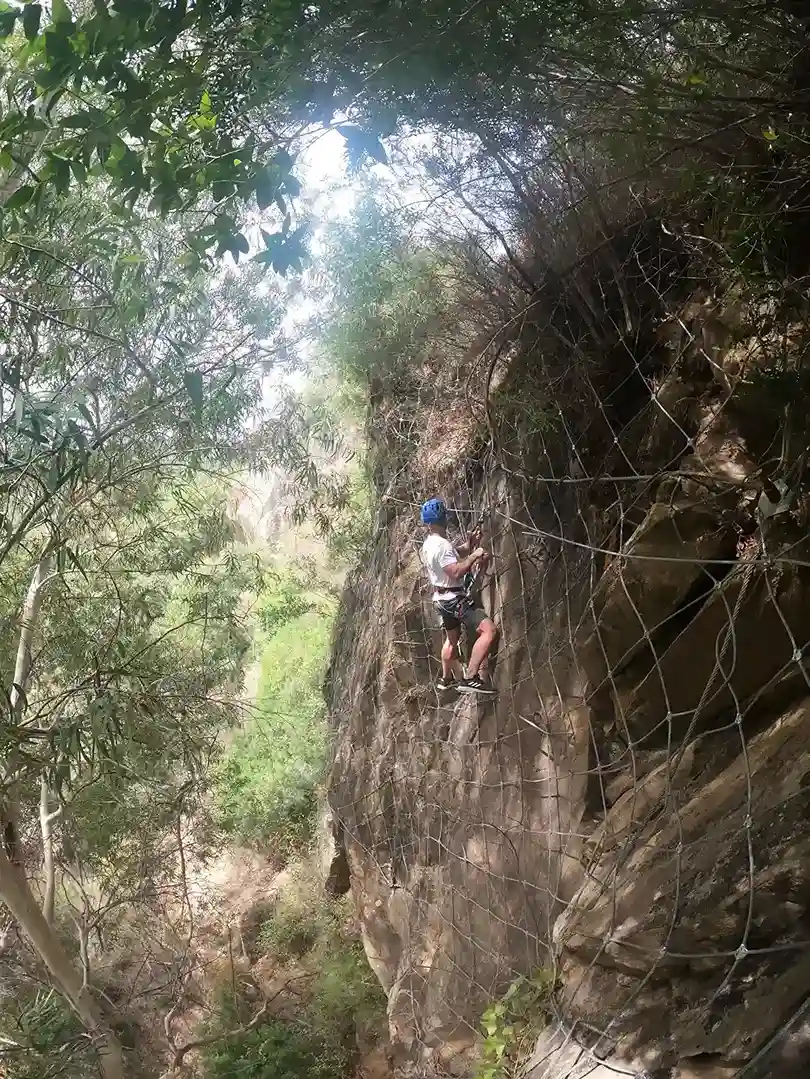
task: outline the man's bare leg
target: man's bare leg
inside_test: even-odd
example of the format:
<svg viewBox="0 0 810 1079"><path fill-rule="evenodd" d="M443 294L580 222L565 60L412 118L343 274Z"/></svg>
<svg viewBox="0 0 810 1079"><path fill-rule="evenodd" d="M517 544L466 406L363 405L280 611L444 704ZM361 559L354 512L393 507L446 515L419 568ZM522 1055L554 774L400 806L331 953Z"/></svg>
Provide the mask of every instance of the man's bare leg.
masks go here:
<svg viewBox="0 0 810 1079"><path fill-rule="evenodd" d="M460 630L445 630L445 637L441 652L442 672L445 680L449 680L453 678L453 662L456 657L458 642L459 642Z"/></svg>
<svg viewBox="0 0 810 1079"><path fill-rule="evenodd" d="M478 627L477 636L472 648L467 668L467 678L471 679L477 676L482 668L486 671L488 655L497 635L497 630L493 622L487 618L482 621Z"/></svg>

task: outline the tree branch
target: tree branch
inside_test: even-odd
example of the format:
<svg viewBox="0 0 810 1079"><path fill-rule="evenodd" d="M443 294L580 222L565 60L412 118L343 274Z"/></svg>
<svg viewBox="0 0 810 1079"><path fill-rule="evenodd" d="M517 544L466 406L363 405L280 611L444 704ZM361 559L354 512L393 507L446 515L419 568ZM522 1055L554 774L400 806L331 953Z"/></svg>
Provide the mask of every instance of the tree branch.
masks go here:
<svg viewBox="0 0 810 1079"><path fill-rule="evenodd" d="M49 926L53 926L54 914L55 888L55 871L53 833L53 824L60 817L62 810L60 806L53 812L50 807L50 793L46 779L43 775L40 786L40 824L43 846L43 855L45 882L45 886L42 910L45 919Z"/></svg>
<svg viewBox="0 0 810 1079"><path fill-rule="evenodd" d="M270 997L266 997L262 1006L249 1022L235 1029L193 1040L185 1043L176 1049L171 1066L159 1079L168 1079L174 1075L181 1066L186 1055L193 1050L203 1048L225 1039L242 1035L256 1028L266 1016L271 1002L285 990L286 986L280 989Z"/></svg>
<svg viewBox="0 0 810 1079"><path fill-rule="evenodd" d="M54 930L48 925L23 873L8 857L2 844L0 844L0 900L5 904L51 974L56 985L73 1007L95 1044L103 1076L107 1079L123 1079L124 1073L123 1053L120 1044L101 1011L90 989L85 986Z"/></svg>
<svg viewBox="0 0 810 1079"><path fill-rule="evenodd" d="M20 619L20 630L10 697L12 724L18 723L25 704L32 663L32 643L34 631L42 604L43 586L51 578L50 573L52 556L49 544L36 566L26 595Z"/></svg>

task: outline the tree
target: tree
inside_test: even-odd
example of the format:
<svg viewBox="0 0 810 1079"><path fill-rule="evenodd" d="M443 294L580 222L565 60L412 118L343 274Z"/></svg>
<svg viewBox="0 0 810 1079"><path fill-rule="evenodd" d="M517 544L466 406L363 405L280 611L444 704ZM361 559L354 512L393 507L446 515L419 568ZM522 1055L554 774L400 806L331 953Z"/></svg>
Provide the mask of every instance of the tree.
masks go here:
<svg viewBox="0 0 810 1079"><path fill-rule="evenodd" d="M0 165L9 170L4 186L8 208L38 207L48 191L65 192L73 185L102 176L130 207L141 198L161 215L204 204L204 218L189 224L189 261L197 267L208 250L230 251L236 260L250 248L236 224L235 207L253 198L262 212L273 206L280 224L260 258L282 272L300 261L302 230L292 228L291 204L301 187L292 175L292 158L285 148L286 137L269 133L250 111L249 88L240 88L238 70L230 66L241 46L243 32L235 5L126 3L111 11L102 0L92 10L75 13L61 0L45 19L40 3L5 7L0 14L0 32L5 36L9 73L5 79L9 107L0 123Z"/></svg>
<svg viewBox="0 0 810 1079"><path fill-rule="evenodd" d="M745 6L711 3L639 8L630 2L614 7L512 3L378 3L359 6L336 0L315 6L297 1L206 0L195 5L146 0L72 7L60 0L47 16L39 2L3 8L0 24L13 65L8 84L9 107L0 126L0 148L7 168L18 169L23 182L13 197L19 204L37 200L44 186L63 191L91 171L104 174L131 203L144 196L162 213L213 200L211 216L195 232L198 253L212 247L247 254L246 240L235 227L238 205L255 199L261 211L277 206L279 229L267 233L265 260L282 268L300 258L300 235L286 218L300 190L292 172L295 147L315 125L337 127L354 158L386 159L379 138L392 134L399 122L432 123L472 132L503 151L530 132L551 135L616 128L636 131L638 116L648 116L647 138L666 143L665 120L686 138L767 109L787 109L781 65L786 36L800 42L801 26L782 7L771 6L754 25Z"/></svg>
<svg viewBox="0 0 810 1079"><path fill-rule="evenodd" d="M43 904L41 914L19 867L0 862L0 893L88 1031L95 1032L107 1074L118 1074L122 1067L104 1020L92 991L89 938L114 930L120 911L160 910L164 893L169 896L182 884L183 823L202 798L219 732L236 720L239 674L249 641L242 617L242 595L255 576L249 563L226 552L231 530L223 515L224 492L183 483L171 476L96 495L71 530L73 561L49 579L32 634L38 653L27 680L26 707L13 734L22 741L14 781L20 834L36 816L37 793L51 818L40 817L45 855ZM76 972L60 944L66 914L73 919L82 969ZM53 896L61 884L62 927L55 925Z"/></svg>
<svg viewBox="0 0 810 1079"><path fill-rule="evenodd" d="M327 376L348 387L355 406L365 421L370 460L361 464L360 475L344 478L343 500L330 507L349 547L362 544L370 525L367 501L370 474L382 489L419 436L415 408L436 394L449 353L458 349L458 307L452 302L457 288L453 278L451 241L422 243L415 234L417 211L390 205L373 189L366 192L349 221L336 223L327 230L323 243L321 277L325 299L312 326L317 358ZM331 408L339 409L339 397L331 394ZM352 516L359 528L353 538Z"/></svg>
<svg viewBox="0 0 810 1079"><path fill-rule="evenodd" d="M249 431L244 420L255 412L275 319L273 298L256 298L253 278L193 278L180 285L174 271L183 254L181 233L96 198L46 194L35 209L37 223L48 213L45 238L32 238L33 208L21 207L3 245L2 364L0 368L0 563L3 580L0 672L7 697L0 782L6 843L0 854L0 896L92 1037L106 1075L120 1075L122 1052L86 976L75 967L53 924L57 837L71 849L70 869L78 881L89 870L119 898L124 879L149 888L148 836L158 846L198 790L216 734L229 719L245 641L239 626L239 599L247 581L237 562L218 556L228 541L220 493L195 495L200 471L227 476L251 461L258 467L272 459L284 433L271 423ZM45 862L45 897L39 904L25 873L25 841L38 817ZM126 860L132 823L140 818L142 844L131 852L139 872ZM82 933L99 911L83 914Z"/></svg>

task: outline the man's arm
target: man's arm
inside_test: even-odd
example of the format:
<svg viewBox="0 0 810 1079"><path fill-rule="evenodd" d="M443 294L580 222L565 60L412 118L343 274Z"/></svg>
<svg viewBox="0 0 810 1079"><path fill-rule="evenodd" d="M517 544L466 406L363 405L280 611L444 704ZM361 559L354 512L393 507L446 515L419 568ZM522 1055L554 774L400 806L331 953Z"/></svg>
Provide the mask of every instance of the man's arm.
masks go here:
<svg viewBox="0 0 810 1079"><path fill-rule="evenodd" d="M483 548L479 547L466 557L452 563L443 566L444 571L451 580L459 580L474 567L473 566L485 556L485 552Z"/></svg>
<svg viewBox="0 0 810 1079"><path fill-rule="evenodd" d="M468 556L475 548L479 546L481 536L479 531L476 529L469 534L469 539L461 543L456 544L455 548L458 553L463 556Z"/></svg>

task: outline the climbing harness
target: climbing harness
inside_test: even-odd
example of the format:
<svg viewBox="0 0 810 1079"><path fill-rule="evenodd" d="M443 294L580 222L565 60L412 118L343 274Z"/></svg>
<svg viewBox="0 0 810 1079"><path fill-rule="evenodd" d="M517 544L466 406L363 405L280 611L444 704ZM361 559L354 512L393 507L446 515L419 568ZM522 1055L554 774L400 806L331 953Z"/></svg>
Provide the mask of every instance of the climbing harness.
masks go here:
<svg viewBox="0 0 810 1079"><path fill-rule="evenodd" d="M463 585L451 591L458 593L452 597L434 601L433 606L439 614L457 621L460 629L459 638L456 648L457 658L465 669L471 644L468 638L469 632L465 617L468 612L477 609L478 605L475 599L475 593L477 582L473 572L468 572L463 579Z"/></svg>
<svg viewBox="0 0 810 1079"><path fill-rule="evenodd" d="M475 605L472 596L474 581L471 574L467 574L464 579L465 583L461 589L451 589L458 594L452 597L434 601L434 606L440 613L463 623L463 616L469 610L474 609Z"/></svg>

